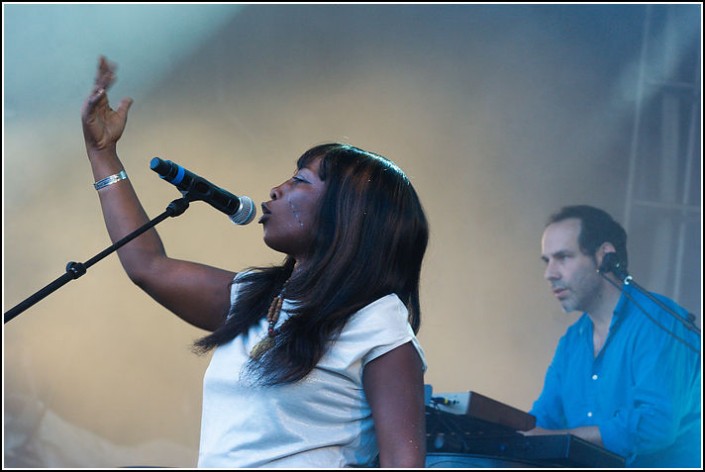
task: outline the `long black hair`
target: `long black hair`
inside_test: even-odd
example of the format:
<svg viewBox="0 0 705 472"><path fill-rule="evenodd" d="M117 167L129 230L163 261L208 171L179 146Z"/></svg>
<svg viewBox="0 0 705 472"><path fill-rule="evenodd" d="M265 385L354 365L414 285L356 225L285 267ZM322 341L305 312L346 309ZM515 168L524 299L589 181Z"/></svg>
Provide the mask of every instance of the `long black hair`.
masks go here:
<svg viewBox="0 0 705 472"><path fill-rule="evenodd" d="M280 266L255 268L244 275L237 302L231 309L230 316L220 328L194 344L203 353L245 332L265 316L270 303L286 283L286 298L296 300L296 307L276 338L275 346L250 364L263 383L270 385L294 382L302 379L314 368L329 346L353 314L375 300L389 294L396 294L408 309L410 325L415 333L419 331L421 318L419 298L420 273L429 235L427 219L417 194L406 174L396 164L382 156L347 144L333 143L312 147L297 160L299 170L320 157L319 176L326 184L317 219L318 228L304 269L289 280L296 262L288 256Z"/></svg>

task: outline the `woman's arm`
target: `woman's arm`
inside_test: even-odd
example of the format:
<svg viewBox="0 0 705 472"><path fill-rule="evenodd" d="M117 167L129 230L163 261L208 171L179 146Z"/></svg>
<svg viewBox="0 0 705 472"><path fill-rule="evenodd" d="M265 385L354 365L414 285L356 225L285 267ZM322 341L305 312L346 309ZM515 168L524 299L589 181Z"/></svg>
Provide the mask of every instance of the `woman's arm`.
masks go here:
<svg viewBox="0 0 705 472"><path fill-rule="evenodd" d="M186 321L200 328L213 331L221 324L229 307L229 285L235 273L200 264L172 259L167 256L161 240L156 230L152 228L116 251L121 264L132 281L162 305ZM101 56L94 86L81 111L83 130L87 153L95 180L100 180L124 170L117 153L117 143L125 129L128 111L133 101L129 98L123 99L114 111L110 106L106 92L115 80L115 66ZM109 236L114 243L150 221L149 220L129 179L123 179L97 190Z"/></svg>
<svg viewBox="0 0 705 472"><path fill-rule="evenodd" d="M421 358L410 341L371 361L365 366L363 378L365 392L372 411L380 454L379 458L380 468L421 468L425 466L426 442L423 366Z"/></svg>

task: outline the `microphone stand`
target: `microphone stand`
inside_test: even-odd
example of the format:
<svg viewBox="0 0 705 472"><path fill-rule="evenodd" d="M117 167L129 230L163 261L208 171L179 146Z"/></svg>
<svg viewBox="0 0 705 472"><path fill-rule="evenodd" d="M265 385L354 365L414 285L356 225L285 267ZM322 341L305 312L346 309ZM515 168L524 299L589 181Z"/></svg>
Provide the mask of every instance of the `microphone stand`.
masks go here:
<svg viewBox="0 0 705 472"><path fill-rule="evenodd" d="M633 277L619 264L609 270L625 285L630 285L636 289L642 294L661 308L667 313L680 321L684 327L700 336L702 331L694 324L695 317L693 314L689 313L687 318L681 315L657 298L647 290L634 281ZM601 268L598 271L602 277L613 285L624 294L648 317L663 329L666 329L652 318L645 309L640 306L630 295L606 275L606 271ZM692 346L683 339L679 338L669 331L669 333L694 351L699 352L698 348Z"/></svg>
<svg viewBox="0 0 705 472"><path fill-rule="evenodd" d="M164 212L152 220L115 243L84 263L70 261L67 265L66 273L61 276L5 313L4 316L4 323L8 322L30 307L49 295L70 281L78 278L85 274L87 269L121 247L169 217L175 217L183 214L188 207L191 199L186 193L182 198L172 201Z"/></svg>

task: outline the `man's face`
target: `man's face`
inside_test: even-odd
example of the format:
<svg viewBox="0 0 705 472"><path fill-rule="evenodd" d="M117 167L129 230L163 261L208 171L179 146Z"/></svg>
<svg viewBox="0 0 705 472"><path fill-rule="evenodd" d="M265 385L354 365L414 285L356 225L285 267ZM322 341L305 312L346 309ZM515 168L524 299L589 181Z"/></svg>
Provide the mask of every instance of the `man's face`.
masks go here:
<svg viewBox="0 0 705 472"><path fill-rule="evenodd" d="M574 311L591 311L591 307L596 306L600 299L601 279L597 271L597 265L594 258L581 252L578 241L578 237L581 230L581 223L579 219L571 218L547 226L542 236L542 259L546 265L544 276L549 283L552 291L566 313Z"/></svg>

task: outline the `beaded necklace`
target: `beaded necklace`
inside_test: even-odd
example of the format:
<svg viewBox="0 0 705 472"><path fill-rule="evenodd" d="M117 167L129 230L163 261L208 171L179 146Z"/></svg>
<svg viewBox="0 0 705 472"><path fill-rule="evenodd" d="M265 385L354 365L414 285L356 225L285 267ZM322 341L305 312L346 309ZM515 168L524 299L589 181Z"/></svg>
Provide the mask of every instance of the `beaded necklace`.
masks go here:
<svg viewBox="0 0 705 472"><path fill-rule="evenodd" d="M266 317L268 324L267 335L253 347L250 353L250 357L256 360L260 358L265 352L273 347L275 338L281 329L276 328L276 324L279 319L283 302L286 283L285 283L278 295L272 300Z"/></svg>

